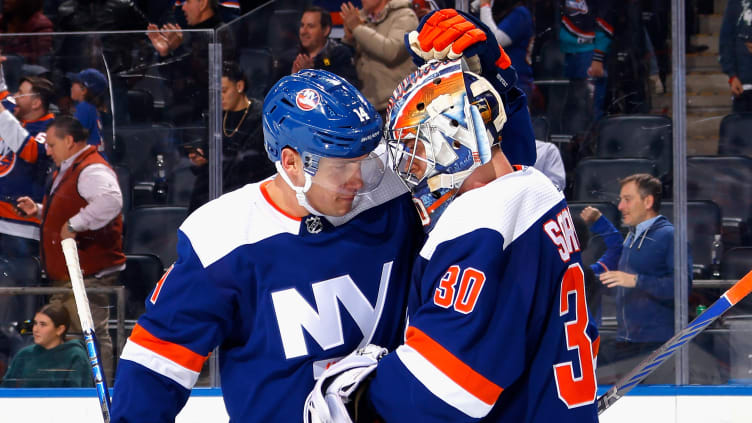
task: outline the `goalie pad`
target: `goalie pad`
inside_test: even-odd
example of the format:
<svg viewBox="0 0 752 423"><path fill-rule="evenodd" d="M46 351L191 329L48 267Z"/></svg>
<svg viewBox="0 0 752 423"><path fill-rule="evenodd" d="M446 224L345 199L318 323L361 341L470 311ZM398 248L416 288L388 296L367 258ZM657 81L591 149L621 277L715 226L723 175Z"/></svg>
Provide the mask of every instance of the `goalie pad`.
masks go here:
<svg viewBox="0 0 752 423"><path fill-rule="evenodd" d="M347 406L353 401L352 397L364 383L377 365L378 361L387 353L387 349L370 344L355 351L324 371L318 380L314 388L307 398L304 407L303 419L305 423L354 423Z"/></svg>

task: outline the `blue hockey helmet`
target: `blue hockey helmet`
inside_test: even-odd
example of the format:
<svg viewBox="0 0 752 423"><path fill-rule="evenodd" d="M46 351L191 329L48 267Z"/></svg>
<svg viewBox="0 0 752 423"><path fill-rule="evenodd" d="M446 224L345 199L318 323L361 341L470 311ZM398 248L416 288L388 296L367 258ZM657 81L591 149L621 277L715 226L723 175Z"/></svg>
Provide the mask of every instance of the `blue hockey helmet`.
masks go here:
<svg viewBox="0 0 752 423"><path fill-rule="evenodd" d="M298 203L314 214L320 214L308 201L306 194L313 184L349 196L358 196L369 193L379 186L385 171L386 153L383 148L380 155L373 151L380 144L382 133L382 120L374 108L355 87L341 77L323 70L304 70L295 74L286 76L274 85L266 97L263 106L263 127L266 150L269 158L274 161L279 174L296 194ZM282 167L280 162L283 148L290 148L296 151L302 159L305 181L302 186L295 185Z"/></svg>
<svg viewBox="0 0 752 423"><path fill-rule="evenodd" d="M391 165L412 192L425 225L431 225L450 202L466 178L478 167L491 160L491 146L499 143L501 130L507 119L501 97L488 80L467 70L462 60L429 62L404 79L394 92L388 104L385 134Z"/></svg>
<svg viewBox="0 0 752 423"><path fill-rule="evenodd" d="M381 140L382 119L372 105L364 98L360 92L342 77L323 70L307 69L283 78L274 85L266 97L263 106L263 127L266 150L269 158L275 162L280 160L282 148L291 147L301 155L306 172L314 176L318 168L318 161L320 157L341 158L356 158L372 152Z"/></svg>

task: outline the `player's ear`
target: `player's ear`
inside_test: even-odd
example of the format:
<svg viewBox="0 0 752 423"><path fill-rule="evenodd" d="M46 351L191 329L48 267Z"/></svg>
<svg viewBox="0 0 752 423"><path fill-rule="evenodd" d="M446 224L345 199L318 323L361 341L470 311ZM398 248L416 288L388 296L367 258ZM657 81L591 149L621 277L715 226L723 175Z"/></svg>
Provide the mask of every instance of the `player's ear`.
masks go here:
<svg viewBox="0 0 752 423"><path fill-rule="evenodd" d="M290 178L293 183L298 186L302 186L305 182L303 166L302 160L299 153L293 149L285 146L282 151L280 157L281 166Z"/></svg>

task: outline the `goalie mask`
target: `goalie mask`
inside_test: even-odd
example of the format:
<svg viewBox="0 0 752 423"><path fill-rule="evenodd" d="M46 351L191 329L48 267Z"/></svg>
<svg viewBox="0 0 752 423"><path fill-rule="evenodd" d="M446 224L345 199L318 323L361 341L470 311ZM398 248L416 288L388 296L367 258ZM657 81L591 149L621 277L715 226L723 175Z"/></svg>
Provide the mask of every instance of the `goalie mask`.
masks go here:
<svg viewBox="0 0 752 423"><path fill-rule="evenodd" d="M453 198L465 179L477 168L491 159L491 147L500 141L501 130L507 119L501 98L488 81L482 77L466 70L461 60L438 62L429 62L404 80L395 90L388 104L385 137L392 167L411 191L425 226L429 229Z"/></svg>
<svg viewBox="0 0 752 423"><path fill-rule="evenodd" d="M381 139L381 118L373 107L356 88L339 76L323 70L306 70L284 77L272 87L265 99L263 107L263 127L265 146L268 156L275 164L279 174L296 193L298 203L311 213L322 215L307 202L306 194L313 184L344 195L356 197L371 192L379 186L385 171L386 153L373 152ZM297 187L282 168L280 161L282 150L287 147L292 148L300 154L303 164L305 183Z"/></svg>

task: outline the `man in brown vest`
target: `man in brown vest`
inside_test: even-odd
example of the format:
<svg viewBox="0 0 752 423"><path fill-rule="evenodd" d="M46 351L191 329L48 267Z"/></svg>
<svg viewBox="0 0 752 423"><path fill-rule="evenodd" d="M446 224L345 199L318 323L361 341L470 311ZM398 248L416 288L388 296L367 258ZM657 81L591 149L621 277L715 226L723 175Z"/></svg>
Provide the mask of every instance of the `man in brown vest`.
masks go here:
<svg viewBox="0 0 752 423"><path fill-rule="evenodd" d="M70 286L70 280L60 244L62 239L76 238L81 268L86 287L110 286L117 283L120 271L125 268L125 257L122 251L122 196L115 173L111 167L95 148L87 144L88 132L79 121L69 116L58 116L47 129L46 151L58 167L50 189L46 193L43 204L36 204L29 196L18 199L18 206L29 215L35 215L41 218L41 258L48 277L53 286ZM100 345L103 366L106 374L111 378L113 370L113 359L112 340L108 333L109 299L106 294L89 294L90 307ZM60 303L67 308L72 318L71 332L81 332L74 296L70 293L54 294L49 301Z"/></svg>

